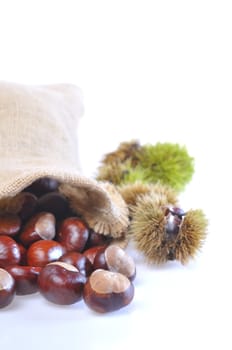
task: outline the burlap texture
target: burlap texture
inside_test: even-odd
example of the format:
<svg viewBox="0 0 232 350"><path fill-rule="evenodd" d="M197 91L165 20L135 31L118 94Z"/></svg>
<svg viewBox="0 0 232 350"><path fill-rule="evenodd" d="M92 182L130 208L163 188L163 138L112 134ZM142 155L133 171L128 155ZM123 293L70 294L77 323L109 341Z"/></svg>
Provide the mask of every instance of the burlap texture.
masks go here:
<svg viewBox="0 0 232 350"><path fill-rule="evenodd" d="M41 86L35 86L23 85L5 82L0 82L0 200L4 198L14 196L37 179L46 176L53 177L62 182L61 186L68 185L69 189L67 196L72 192L72 202L77 198L77 204L75 208L86 214L86 208L88 208L87 218L92 228L99 227L102 234L107 232L118 237L125 230L128 224L128 214L126 206L120 201L115 201L106 185L81 175L78 152L77 132L78 122L83 112L83 106L81 92L79 88L73 85L64 84ZM84 212L81 208L81 199L83 199Z"/></svg>

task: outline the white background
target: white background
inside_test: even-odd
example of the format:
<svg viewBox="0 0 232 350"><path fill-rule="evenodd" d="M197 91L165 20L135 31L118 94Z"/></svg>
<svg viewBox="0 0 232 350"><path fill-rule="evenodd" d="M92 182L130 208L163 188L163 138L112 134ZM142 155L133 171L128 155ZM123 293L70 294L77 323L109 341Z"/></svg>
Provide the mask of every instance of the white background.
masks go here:
<svg viewBox="0 0 232 350"><path fill-rule="evenodd" d="M232 348L231 333L231 236L231 131L230 123L232 108L231 104L232 82L232 1L199 1L95 0L72 1L66 0L12 1L0 1L0 79L24 83L45 83L64 82L78 84L84 92L85 112L79 131L80 156L84 173L93 177L103 154L116 148L120 142L136 138L142 143L175 142L186 145L189 152L195 159L195 176L180 198L184 208L203 208L209 220L209 235L201 253L185 267L175 262L160 268L146 266L133 251L137 264L138 275L135 283L136 291L135 298L131 305L121 311L105 315L99 315L92 312L82 302L69 307L60 307L46 302L38 294L26 297L18 297L12 305L0 311L0 346L9 349L84 349L89 350L122 349L140 347L148 349L202 349L211 348L227 350Z"/></svg>

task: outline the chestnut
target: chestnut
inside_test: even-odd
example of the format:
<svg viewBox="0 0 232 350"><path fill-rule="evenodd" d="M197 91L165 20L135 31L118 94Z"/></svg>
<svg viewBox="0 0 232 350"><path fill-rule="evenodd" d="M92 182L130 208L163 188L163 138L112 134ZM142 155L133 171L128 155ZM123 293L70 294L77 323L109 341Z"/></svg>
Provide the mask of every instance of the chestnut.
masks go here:
<svg viewBox="0 0 232 350"><path fill-rule="evenodd" d="M37 202L37 212L46 211L44 212L49 212L55 215L56 219L62 219L67 216L67 215L69 211L69 203L66 197L61 194L62 193L56 192L50 192L52 193L47 193L40 197Z"/></svg>
<svg viewBox="0 0 232 350"><path fill-rule="evenodd" d="M0 269L0 308L2 308L10 304L12 301L15 295L15 282L12 276L5 270L1 268Z"/></svg>
<svg viewBox="0 0 232 350"><path fill-rule="evenodd" d="M101 269L98 269L93 272L86 283L84 287L83 298L85 302L89 308L100 313L104 313L114 311L126 306L131 302L134 296L134 287L131 281L125 276L117 272L113 272Z"/></svg>
<svg viewBox="0 0 232 350"><path fill-rule="evenodd" d="M88 248L97 246L102 245L108 244L112 241L112 237L106 236L102 234L98 233L91 229L89 231L89 237L86 245Z"/></svg>
<svg viewBox="0 0 232 350"><path fill-rule="evenodd" d="M89 232L87 227L79 218L75 217L69 217L62 221L62 222L59 228L59 231L57 235L57 240L65 247L67 251L74 251L81 252L84 250L87 240L88 240Z"/></svg>
<svg viewBox="0 0 232 350"><path fill-rule="evenodd" d="M14 239L8 236L2 235L0 235L0 267L4 267L8 265L17 264L19 263L21 258L20 249L18 245Z"/></svg>
<svg viewBox="0 0 232 350"><path fill-rule="evenodd" d="M93 247L86 249L83 253L83 255L87 257L92 264L93 265L95 257L99 252L104 251L107 247L107 245L102 245L100 246Z"/></svg>
<svg viewBox="0 0 232 350"><path fill-rule="evenodd" d="M43 268L39 276L38 281L39 289L41 293L45 298L51 302L62 305L67 305L72 304L81 300L82 296L83 288L86 281L86 277L81 274L74 266L63 262L55 262L47 265Z"/></svg>
<svg viewBox="0 0 232 350"><path fill-rule="evenodd" d="M33 266L38 266L43 267L47 264L51 262L56 261L66 252L63 246L57 242L56 242L52 240L40 240L38 241L33 243L29 248L27 252L27 261L28 265Z"/></svg>
<svg viewBox="0 0 232 350"><path fill-rule="evenodd" d="M42 239L47 240L51 240L55 237L56 231L55 222L55 218L53 214L46 212L40 212L31 218L27 223L20 234L19 237L20 242L26 247L30 245L34 242Z"/></svg>
<svg viewBox="0 0 232 350"><path fill-rule="evenodd" d="M37 198L34 194L27 192L21 192L15 197L15 201L18 208L17 209L17 213L23 222L24 222L30 218L35 212L36 207L37 203Z"/></svg>
<svg viewBox="0 0 232 350"><path fill-rule="evenodd" d="M20 258L19 265L27 265L27 251L26 249L21 243L17 242L20 252L20 256L21 256Z"/></svg>
<svg viewBox="0 0 232 350"><path fill-rule="evenodd" d="M116 245L112 245L107 247L104 251L100 251L95 257L93 265L94 269L94 270L99 269L104 269L115 272L118 272L124 275L129 279L132 281L135 277L136 273L136 268L135 263L131 256L130 256L120 247Z"/></svg>
<svg viewBox="0 0 232 350"><path fill-rule="evenodd" d="M70 264L76 267L84 276L88 276L92 273L93 269L93 267L90 261L87 257L80 253L76 252L69 252L65 254L58 260L69 264Z"/></svg>
<svg viewBox="0 0 232 350"><path fill-rule="evenodd" d="M21 227L21 221L18 215L14 214L1 214L0 217L0 235L4 235L15 236L19 231Z"/></svg>
<svg viewBox="0 0 232 350"><path fill-rule="evenodd" d="M26 188L23 190L32 193L37 196L39 197L49 192L57 191L58 189L59 182L56 179L48 177L44 177L35 181L30 185Z"/></svg>
<svg viewBox="0 0 232 350"><path fill-rule="evenodd" d="M19 295L25 295L34 293L38 291L38 285L37 283L38 277L42 268L40 267L26 266L12 265L5 268L11 275L14 278L16 286L16 294Z"/></svg>

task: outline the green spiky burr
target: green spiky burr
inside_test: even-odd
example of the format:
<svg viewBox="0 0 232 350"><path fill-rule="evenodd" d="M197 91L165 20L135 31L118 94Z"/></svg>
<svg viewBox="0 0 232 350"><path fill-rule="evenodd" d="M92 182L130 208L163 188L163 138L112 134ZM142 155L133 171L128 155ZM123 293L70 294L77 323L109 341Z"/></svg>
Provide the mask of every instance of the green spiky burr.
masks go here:
<svg viewBox="0 0 232 350"><path fill-rule="evenodd" d="M186 147L170 143L158 143L154 145L141 145L136 141L129 142L125 142L120 144L117 150L106 155L105 156L99 169L97 178L98 180L109 181L117 185L133 183L137 181L144 183L155 183L159 182L168 185L177 191L183 190L185 186L191 179L194 172L194 160L188 153Z"/></svg>

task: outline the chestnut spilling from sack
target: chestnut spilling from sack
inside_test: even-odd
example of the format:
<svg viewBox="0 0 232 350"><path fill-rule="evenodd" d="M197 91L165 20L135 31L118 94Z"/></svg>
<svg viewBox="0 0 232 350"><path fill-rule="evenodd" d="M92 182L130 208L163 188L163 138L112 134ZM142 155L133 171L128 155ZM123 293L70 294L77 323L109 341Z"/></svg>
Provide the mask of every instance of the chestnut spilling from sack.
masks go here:
<svg viewBox="0 0 232 350"><path fill-rule="evenodd" d="M125 250L116 244L111 236L100 234L89 228L84 219L70 208L69 202L58 190L58 182L47 177L36 181L23 191L14 197L10 198L5 205L5 212L1 207L0 218L0 308L7 306L13 301L15 295L25 295L34 293L39 291L41 295L51 302L62 305L67 305L75 303L83 299L89 308L102 313L117 310L127 305L132 301L134 294L134 288L133 283L136 273L135 263Z"/></svg>

